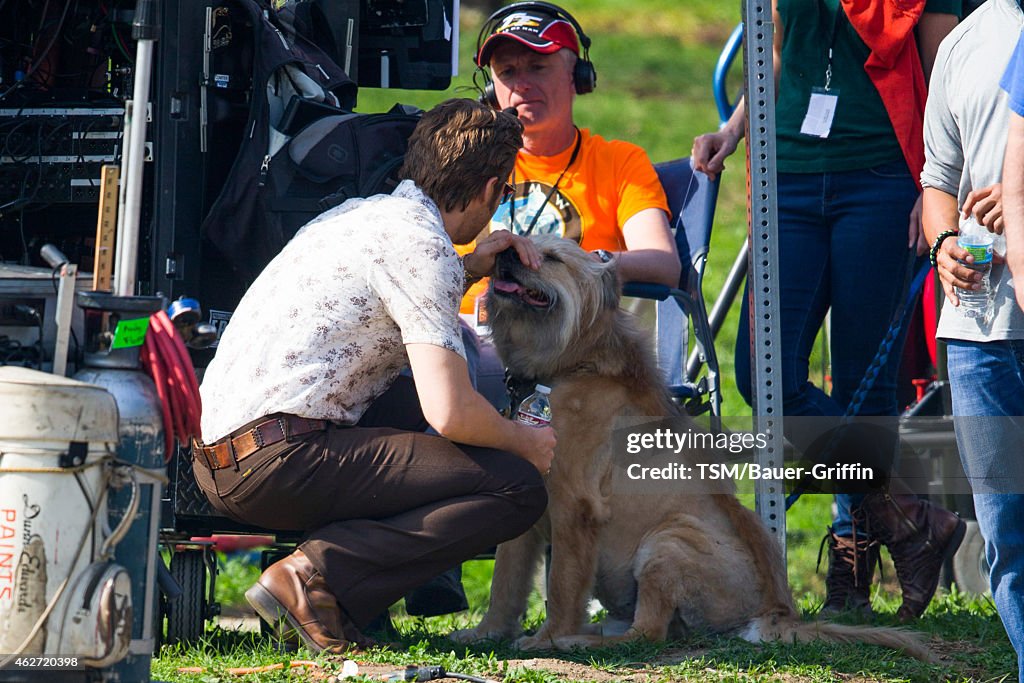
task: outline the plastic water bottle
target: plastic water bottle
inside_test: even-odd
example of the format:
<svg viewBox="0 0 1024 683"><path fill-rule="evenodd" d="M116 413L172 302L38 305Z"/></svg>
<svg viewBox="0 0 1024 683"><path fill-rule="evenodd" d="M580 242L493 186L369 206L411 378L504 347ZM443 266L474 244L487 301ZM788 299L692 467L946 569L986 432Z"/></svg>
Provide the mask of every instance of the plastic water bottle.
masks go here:
<svg viewBox="0 0 1024 683"><path fill-rule="evenodd" d="M515 416L516 421L529 426L542 427L550 424L552 415L549 398L551 389L545 385L537 384L534 392L520 403Z"/></svg>
<svg viewBox="0 0 1024 683"><path fill-rule="evenodd" d="M965 317L979 320L987 324L992 318L994 303L993 290L990 279L994 239L994 235L972 218L967 219L961 226L957 244L973 256L973 264L961 262L962 264L975 271L982 273L981 288L976 290L955 289L960 302L959 308Z"/></svg>

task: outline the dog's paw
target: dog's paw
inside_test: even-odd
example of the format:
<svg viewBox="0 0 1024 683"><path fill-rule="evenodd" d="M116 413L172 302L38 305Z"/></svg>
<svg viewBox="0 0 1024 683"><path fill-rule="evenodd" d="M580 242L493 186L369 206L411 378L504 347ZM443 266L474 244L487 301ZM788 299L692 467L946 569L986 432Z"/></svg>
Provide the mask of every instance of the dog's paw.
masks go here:
<svg viewBox="0 0 1024 683"><path fill-rule="evenodd" d="M482 624L472 629L462 629L453 631L448 634L447 638L457 643L466 644L489 640L509 640L517 634L496 628L488 628Z"/></svg>
<svg viewBox="0 0 1024 683"><path fill-rule="evenodd" d="M515 641L515 648L525 651L534 650L554 650L559 649L555 640L549 637L546 632L542 631L536 634L528 636L523 636Z"/></svg>

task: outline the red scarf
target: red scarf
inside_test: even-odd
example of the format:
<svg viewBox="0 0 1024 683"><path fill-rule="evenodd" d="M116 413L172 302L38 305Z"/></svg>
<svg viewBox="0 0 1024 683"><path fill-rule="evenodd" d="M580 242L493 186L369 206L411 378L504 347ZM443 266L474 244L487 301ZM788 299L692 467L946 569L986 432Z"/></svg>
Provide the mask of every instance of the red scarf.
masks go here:
<svg viewBox="0 0 1024 683"><path fill-rule="evenodd" d="M923 122L926 97L926 84L914 34L914 29L923 11L926 0L841 0L841 5L854 29L871 51L864 68L879 93L887 112L913 178L920 189L920 176L924 163Z"/></svg>

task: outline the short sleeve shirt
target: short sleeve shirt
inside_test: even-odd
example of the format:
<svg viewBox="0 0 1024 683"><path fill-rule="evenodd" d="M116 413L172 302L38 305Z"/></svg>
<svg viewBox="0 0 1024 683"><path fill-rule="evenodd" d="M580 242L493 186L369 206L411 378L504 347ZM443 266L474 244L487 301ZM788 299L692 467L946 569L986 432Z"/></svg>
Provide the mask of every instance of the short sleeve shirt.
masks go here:
<svg viewBox="0 0 1024 683"><path fill-rule="evenodd" d="M463 287L463 269L435 204L410 181L403 181L392 194L350 200L322 215L299 231L246 292L224 331L215 356L201 383L203 441L209 444L261 416L280 412L354 425L372 401L384 393L408 361L404 345L415 343L432 344L465 356L456 314Z"/></svg>
<svg viewBox="0 0 1024 683"><path fill-rule="evenodd" d="M625 141L609 140L582 128L579 139L579 151L573 160L574 145L556 155L541 157L520 152L517 156L513 176L510 180L516 187L515 198L499 206L487 231L504 229L524 234L533 223L531 234L554 234L577 241L584 250L606 249L610 251L626 251L622 228L629 218L646 208L657 208L669 213L668 203L656 172L647 154L641 147ZM463 312L471 312L475 297L482 293L486 284L480 283L470 290L463 303Z"/></svg>
<svg viewBox="0 0 1024 683"><path fill-rule="evenodd" d="M1009 118L1006 93L999 88L999 80L1020 34L1024 16L1016 0L990 0L960 23L940 44L933 69L924 120L925 163L921 176L921 185L956 197L958 207L962 207L971 191L987 187L1001 181ZM994 314L988 322L964 316L961 308L944 299L936 337L980 342L1024 338L1024 316L1014 298L1011 274L1004 264L993 264L992 281L995 288Z"/></svg>
<svg viewBox="0 0 1024 683"><path fill-rule="evenodd" d="M1000 86L1009 94L1008 104L1011 110L1020 116L1024 116L1024 33L1022 33L1001 80Z"/></svg>

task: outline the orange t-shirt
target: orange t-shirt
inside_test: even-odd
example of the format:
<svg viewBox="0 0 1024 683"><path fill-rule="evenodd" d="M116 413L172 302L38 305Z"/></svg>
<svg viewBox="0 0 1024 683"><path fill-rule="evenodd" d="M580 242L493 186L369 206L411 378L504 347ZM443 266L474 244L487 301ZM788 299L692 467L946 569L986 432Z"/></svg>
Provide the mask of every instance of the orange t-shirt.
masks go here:
<svg viewBox="0 0 1024 683"><path fill-rule="evenodd" d="M548 201L544 202L559 176L569 164L575 144L555 156L541 157L519 152L510 182L516 186L516 194L512 201L500 205L486 231L509 229L521 235L527 230L540 210L540 214L530 234L555 234L575 240L586 250L622 251L626 249L622 228L626 221L641 210L654 207L669 212L667 201L658 177L645 151L632 143L614 140L608 141L582 128L579 152ZM463 299L461 313L473 313L476 298L486 290L486 279L472 287ZM472 252L473 243L456 249L462 254Z"/></svg>

